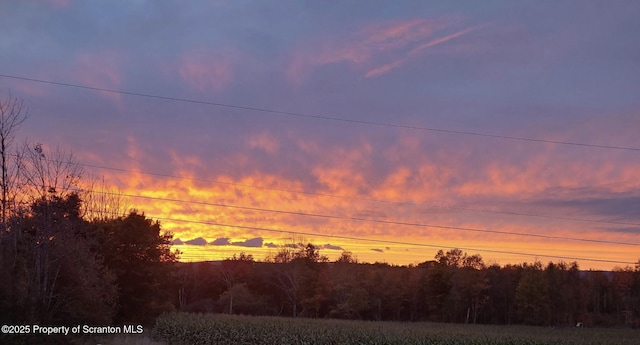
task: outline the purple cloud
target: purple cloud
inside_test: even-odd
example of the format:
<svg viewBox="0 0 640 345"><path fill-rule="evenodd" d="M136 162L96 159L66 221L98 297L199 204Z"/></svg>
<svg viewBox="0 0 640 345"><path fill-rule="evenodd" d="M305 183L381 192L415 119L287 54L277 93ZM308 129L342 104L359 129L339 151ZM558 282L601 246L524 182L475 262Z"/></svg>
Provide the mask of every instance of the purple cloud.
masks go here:
<svg viewBox="0 0 640 345"><path fill-rule="evenodd" d="M172 240L171 244L174 245L181 245L185 243L179 238L175 238L177 239Z"/></svg>
<svg viewBox="0 0 640 345"><path fill-rule="evenodd" d="M200 237L190 240L184 242L184 244L189 245L195 245L202 246L207 245L207 240L201 237Z"/></svg>
<svg viewBox="0 0 640 345"><path fill-rule="evenodd" d="M344 249L342 247L334 245L328 244L324 244L326 245L321 245L320 248L323 249L334 250L338 250L343 251Z"/></svg>
<svg viewBox="0 0 640 345"><path fill-rule="evenodd" d="M221 246L223 246L231 244L229 240L229 238L217 238L217 239L209 243L212 245Z"/></svg>
<svg viewBox="0 0 640 345"><path fill-rule="evenodd" d="M258 248L263 246L263 239L262 237L258 237L239 242L232 242L231 245L247 247L253 247Z"/></svg>

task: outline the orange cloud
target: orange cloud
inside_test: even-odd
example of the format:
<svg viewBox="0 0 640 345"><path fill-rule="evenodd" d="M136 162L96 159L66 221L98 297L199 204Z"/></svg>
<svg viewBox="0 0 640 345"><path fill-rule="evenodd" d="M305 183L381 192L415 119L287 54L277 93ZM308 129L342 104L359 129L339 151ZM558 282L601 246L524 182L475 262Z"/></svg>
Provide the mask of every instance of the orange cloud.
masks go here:
<svg viewBox="0 0 640 345"><path fill-rule="evenodd" d="M349 236L448 247L477 248L485 258L507 263L504 255L490 251L511 251L547 255L601 258L614 258L624 261L635 255L632 251L611 246L579 244L530 238L512 235L501 235L442 228L405 226L349 220L350 217L430 224L525 233L543 233L548 228L516 223L528 220L516 218L498 222L499 216L456 211L404 206L387 205L365 200L340 199L287 192L282 190L304 190L304 185L277 177L255 173L239 179L224 178L234 185L217 184L199 185L191 180L151 178L144 176L147 187L143 190L128 188L123 192L155 198L169 198L192 201L188 203L168 200L134 198L135 205L150 216L161 219L164 229L168 229L184 240L202 237L209 241L225 237L237 242L256 237L263 237L265 242L282 243L283 234L265 231L213 225L208 223L287 230L319 234ZM411 250L422 254L404 256L397 252L391 256L389 252L376 256L368 253L370 247L380 244L318 237L308 239L316 243L330 241L370 261L383 260L395 263L415 263L416 257L426 260L432 258L437 248L415 246ZM365 185L363 177L350 170L332 169L318 170L320 181L328 187L326 193L357 196ZM415 187L409 181L409 169L401 168L389 176L387 184L370 190L371 194L381 195L378 190L395 190L394 194L384 193L385 198L400 201L409 200ZM329 219L213 205L217 203L231 205L344 217L347 219ZM232 255L233 248L209 247L207 256L220 259ZM586 235L567 228L566 235L576 237L607 238L607 234L601 231ZM253 252L257 259L268 253L267 247ZM534 258L520 256L516 262L533 261ZM243 187L248 185L256 185L280 190ZM571 228L577 229L585 225L568 223ZM562 236L566 232L559 232L556 225L554 234ZM186 219L186 223L170 219ZM463 221L470 217L478 221ZM194 248L183 245L183 250ZM202 255L207 252L199 248ZM606 253L617 252L615 256Z"/></svg>
<svg viewBox="0 0 640 345"><path fill-rule="evenodd" d="M266 243L283 244L291 234L255 229L259 228L308 233L306 240L316 243L328 243L353 251L361 260L412 263L431 259L439 248L475 248L487 261L506 263L533 261L535 257L497 253L506 251L544 255L542 261L554 260L545 256L577 257L623 261L635 261L634 247L527 237L489 232L497 231L634 242L640 242L640 235L629 232L611 233L610 225L499 213L479 212L472 209L566 216L595 219L603 219L584 210L535 204L535 200L571 200L580 196L574 192L581 186L613 193L623 193L639 186L634 182L640 168L637 164L596 164L587 160L571 160L562 155L562 148L508 158L490 142L483 142L474 147L464 146L468 154L455 147L444 147L421 154L431 143L419 134L407 132L383 150L365 139L350 145L327 145L314 139L299 140L287 154L309 156L309 160L296 171L308 172L308 180L298 180L286 175L268 174L255 167L236 175L208 173L208 163L197 157L170 152L166 165L173 177L115 172L105 178L119 186L123 193L144 197L132 197L132 204L150 216L161 220L163 228L174 232L177 239L188 240L201 237L208 242L227 237L229 242L241 242L260 237ZM224 258L242 250L253 253L259 260L277 248L239 248L223 246L182 246L183 250L189 251L187 258ZM275 141L270 133L266 131L248 138L245 147L276 151L286 143ZM149 154L130 136L128 154L136 163ZM345 236L405 243L388 250L380 243L349 239L326 238L321 235ZM238 152L222 159L232 165L234 159L251 160L251 155ZM611 269L611 263L582 262L580 267ZM481 161L470 160L474 152L493 152ZM129 169L144 170L142 166L133 164ZM490 231L466 231L455 227ZM375 168L385 165L382 171Z"/></svg>
<svg viewBox="0 0 640 345"><path fill-rule="evenodd" d="M316 167L313 171L313 173L321 184L326 187L327 191L332 193L348 195L355 195L358 193L358 189L366 185L366 179L362 174L347 170L338 168L334 168Z"/></svg>

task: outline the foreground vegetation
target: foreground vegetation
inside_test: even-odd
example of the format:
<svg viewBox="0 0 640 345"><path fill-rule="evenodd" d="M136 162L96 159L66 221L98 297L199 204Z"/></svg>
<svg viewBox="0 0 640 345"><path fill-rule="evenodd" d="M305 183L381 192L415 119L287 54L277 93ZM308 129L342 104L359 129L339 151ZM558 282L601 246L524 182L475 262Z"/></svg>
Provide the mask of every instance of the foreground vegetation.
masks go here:
<svg viewBox="0 0 640 345"><path fill-rule="evenodd" d="M145 334L137 334L133 335L129 334L122 335L78 337L67 341L70 345L97 345L95 344L104 345L167 345L166 343L152 340L148 334L151 332L145 331Z"/></svg>
<svg viewBox="0 0 640 345"><path fill-rule="evenodd" d="M421 344L538 344L542 345L547 344L637 344L640 338L638 331L627 329L547 328L549 327L467 325L434 323L421 322L417 323L376 322L323 319L312 319L269 317L237 316L214 314L199 314L173 313L162 315L157 321L153 331L153 337L168 344L250 344L254 345L267 344Z"/></svg>

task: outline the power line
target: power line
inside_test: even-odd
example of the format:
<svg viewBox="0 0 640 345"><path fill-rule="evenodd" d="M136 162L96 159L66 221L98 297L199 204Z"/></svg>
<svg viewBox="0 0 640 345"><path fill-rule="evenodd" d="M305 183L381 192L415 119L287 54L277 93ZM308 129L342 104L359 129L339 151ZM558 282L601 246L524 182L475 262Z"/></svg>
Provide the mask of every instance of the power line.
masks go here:
<svg viewBox="0 0 640 345"><path fill-rule="evenodd" d="M151 217L157 220L161 220L214 226L235 228L247 230L252 230L281 233L296 235L315 237L322 237L353 241L370 242L397 245L434 248L441 249L449 249L452 247L420 243L414 243L398 241L375 239L364 238L340 235L331 235L289 230L267 228L251 226L235 225L206 221L199 221L183 219L179 219L164 217ZM634 265L634 262L629 262L612 260L565 256L530 253L511 251L507 251L488 249L482 249L467 247L455 247L462 250L499 254L515 255L535 257L541 257L568 260L594 262L610 263L628 265Z"/></svg>
<svg viewBox="0 0 640 345"><path fill-rule="evenodd" d="M574 241L633 246L640 246L639 243L612 241L559 236L515 232L473 228L450 226L429 224L393 221L355 217L339 216L293 211L270 209L255 207L243 206L220 203L203 202L186 200L138 195L99 191L94 191L84 190L84 191L107 195L113 195L152 200L174 202L239 209L283 214L331 219L335 219L375 223L382 224L442 229L473 232L520 236L549 239Z"/></svg>
<svg viewBox="0 0 640 345"><path fill-rule="evenodd" d="M267 109L203 101L130 92L79 85L34 79L0 74L3 77L35 82L107 92L143 97L216 106L293 116L370 125L431 131L455 134L469 135L503 139L516 140L600 148L640 151L639 148L590 144L517 137L470 132L433 128L411 126L387 123L356 120L273 110ZM206 224L212 225L297 234L365 241L371 241L381 243L393 244L414 245L438 248L448 248L448 247L424 244L418 244L395 241L368 239L347 236L314 234L302 232L224 224L183 220L170 218L157 218L167 220ZM472 250L497 253L578 260L630 264L634 264L629 262L561 256L554 256L506 251L486 250L471 248L459 248L466 250ZM362 221L372 221L403 225L440 227L445 228L472 231L495 232L488 230L446 227L422 224L395 222L359 218L330 216L322 215L297 213L301 215L348 219ZM543 235L538 235L498 232L503 234L524 235L547 237ZM589 220L542 216L546 218L554 218L585 221L593 221ZM257 209L262 211L290 213L289 211ZM581 239L556 237L548 237L558 239L585 240ZM473 210L484 212L496 212L485 210ZM238 207L240 206L220 205L227 207ZM183 200L176 200L182 202L190 202ZM630 223L617 223L621 225ZM608 223L604 221L594 221Z"/></svg>
<svg viewBox="0 0 640 345"><path fill-rule="evenodd" d="M573 146L605 149L609 149L633 151L640 151L640 148L634 147L616 146L553 140L502 135L465 131L428 127L405 125L391 123L349 119L320 115L315 115L296 112L283 111L263 108L238 105L183 98L117 90L70 83L58 82L25 77L4 74L0 74L1 77L19 80L74 88L97 91L140 97L204 105L237 109L266 113L298 117L342 122L375 126L418 130L461 135L467 135L472 136L506 140L512 140Z"/></svg>
<svg viewBox="0 0 640 345"><path fill-rule="evenodd" d="M334 219L339 219L395 225L436 228L453 230L521 236L550 239L566 240L596 243L635 246L640 246L639 243L599 240L571 237L535 234L472 228L440 225L393 221L355 217L338 216L310 213L234 205L218 203L202 202L190 200L155 197L139 195L82 189L77 191L91 192L98 194L122 196L133 198L141 198L151 200L186 203L231 208L275 213L286 214ZM638 225L634 223L616 222L571 218L537 215L497 211L472 209L437 205L431 205L397 202L383 200L332 195L279 189L275 190L331 197L393 203L404 205L449 208L471 211L487 212L492 213L505 213L511 215L519 215L546 218L554 218L587 222ZM275 189L273 188L263 187L210 180L199 179L165 174L153 173L124 169L107 167L88 164L76 163L76 164L89 167L136 173L148 174L156 176L169 177L194 180L269 189ZM62 162L57 160L48 159L46 160L57 162Z"/></svg>
<svg viewBox="0 0 640 345"><path fill-rule="evenodd" d="M621 225L640 226L640 224L631 222L612 221L547 215L517 212L480 209L445 205L405 202L401 202L381 199L339 195L323 193L318 193L280 188L268 187L224 181L197 178L168 174L128 169L109 167L83 163L77 163L80 165L91 168L131 173L136 173L153 176L190 180L200 182L212 183L260 189L307 195L352 200L382 203L407 206L448 209L466 211L508 215L515 216L521 216L561 220L572 221L606 224Z"/></svg>
<svg viewBox="0 0 640 345"><path fill-rule="evenodd" d="M338 195L325 193L317 193L297 190L260 186L233 182L189 177L163 173L149 172L138 170L110 167L84 163L76 162L72 162L75 164L91 168L131 173L135 173L161 177L181 179L202 182L244 187L268 190L307 195L352 200L383 203L397 205L419 207L448 209L464 211L477 212L515 216L535 217L537 218L562 220L604 224L621 225L640 226L640 223L590 219L582 218L557 216L527 213L518 212L468 208L449 205L417 203L351 196ZM67 161L62 161L46 158L49 161L59 163L72 163ZM8 154L11 156L17 156L14 154Z"/></svg>
<svg viewBox="0 0 640 345"><path fill-rule="evenodd" d="M259 227L254 226L236 225L207 221L200 221L185 219L181 219L166 217L155 217L145 214L146 217L158 220L195 224L252 230L280 233L302 236L331 238L361 242L366 242L417 247L422 247L442 249L450 249L454 247L429 244L366 238L361 237L338 235L323 234L300 231ZM635 265L635 262L630 262L613 260L554 255L499 250L474 248L470 247L460 247L454 246L455 248L467 251L483 252L488 253L514 255L536 257L541 257L557 259L580 261L608 263L630 265ZM99 210L88 210L89 212L98 213L106 213L110 215L112 213Z"/></svg>

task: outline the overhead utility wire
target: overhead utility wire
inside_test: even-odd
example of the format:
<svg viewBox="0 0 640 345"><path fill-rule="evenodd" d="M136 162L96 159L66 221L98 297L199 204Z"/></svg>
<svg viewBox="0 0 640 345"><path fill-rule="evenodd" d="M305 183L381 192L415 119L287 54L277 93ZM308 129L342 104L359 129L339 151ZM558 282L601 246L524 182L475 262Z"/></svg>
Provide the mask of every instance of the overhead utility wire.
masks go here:
<svg viewBox="0 0 640 345"><path fill-rule="evenodd" d="M220 184L253 188L316 196L336 198L351 200L366 201L408 206L449 209L457 210L510 215L562 220L573 221L608 224L640 226L638 223L589 219L582 218L568 217L545 215L526 213L469 208L447 205L430 204L394 201L381 199L339 195L323 193L318 193L280 188L268 187L224 181L196 178L169 174L150 172L120 168L109 167L83 163L76 163L82 166L92 168L142 174L161 177L182 179L194 181Z"/></svg>
<svg viewBox="0 0 640 345"><path fill-rule="evenodd" d="M171 221L205 225L225 227L281 233L314 237L321 237L332 238L355 241L380 243L398 245L435 248L442 249L450 249L451 247L445 246L397 241L376 239L364 238L340 235L331 235L314 233L297 231L250 226L236 225L205 221L200 221L160 217L149 217L159 220ZM484 252L488 253L516 255L535 257L542 257L569 260L594 262L598 262L631 265L637 264L634 262L629 262L612 260L588 258L564 256L530 253L511 251L494 250L490 249L482 249L466 247L456 247L456 248L467 251Z"/></svg>
<svg viewBox="0 0 640 345"><path fill-rule="evenodd" d="M623 242L569 237L516 232L460 227L396 221L391 221L376 219L343 216L339 216L311 213L304 212L269 209L254 207L234 205L219 203L204 202L167 198L137 195L122 193L87 190L82 190L88 192L93 192L98 194L122 196L126 197L162 201L175 202L211 206L222 207L246 210L284 214L332 219L337 219L393 225L411 226L416 227L433 228L474 232L498 234L561 240L565 240L609 244L635 246L640 246L640 243Z"/></svg>
<svg viewBox="0 0 640 345"><path fill-rule="evenodd" d="M236 225L206 221L200 221L184 219L180 219L167 217L155 217L147 215L147 217L159 220L179 222L215 226L234 228L249 230L255 230L296 235L315 237L331 238L363 242L368 242L419 247L425 247L443 249L450 249L450 246L445 246L397 241L365 238L351 236L322 234L298 231L258 227L252 226ZM634 262L630 262L613 260L590 258L543 254L496 250L492 249L483 249L467 247L460 247L454 246L455 248L463 250L490 253L527 256L552 258L557 259L576 260L591 262L599 262L630 265L634 265L638 263ZM91 210L91 212L102 213L106 212L100 211Z"/></svg>
<svg viewBox="0 0 640 345"><path fill-rule="evenodd" d="M92 168L131 173L135 173L168 178L174 178L195 181L260 189L277 191L315 196L382 203L397 205L431 208L451 209L456 210L518 216L533 217L545 219L552 219L593 223L623 225L640 226L639 223L615 221L600 220L581 218L556 216L517 212L480 209L438 204L431 204L419 203L396 201L372 198L339 195L324 193L318 193L280 188L268 187L255 185L224 181L205 179L182 176L162 173L149 172L137 170L109 167L77 162L72 162L81 166ZM61 163L72 163L69 161L63 161L47 159L52 162ZM14 154L8 154L11 156L17 156Z"/></svg>
<svg viewBox="0 0 640 345"><path fill-rule="evenodd" d="M319 115L314 115L296 112L283 111L215 102L150 94L95 87L84 85L59 82L45 80L4 74L0 74L0 77L26 81L69 87L90 90L133 96L205 105L237 109L248 110L258 112L315 119L335 121L385 127L401 128L415 130L420 130L452 134L466 135L499 139L544 143L606 149L624 150L633 151L640 151L640 148L608 145L604 145L574 142L542 139L491 134L438 128L404 125L391 123L349 119Z"/></svg>

